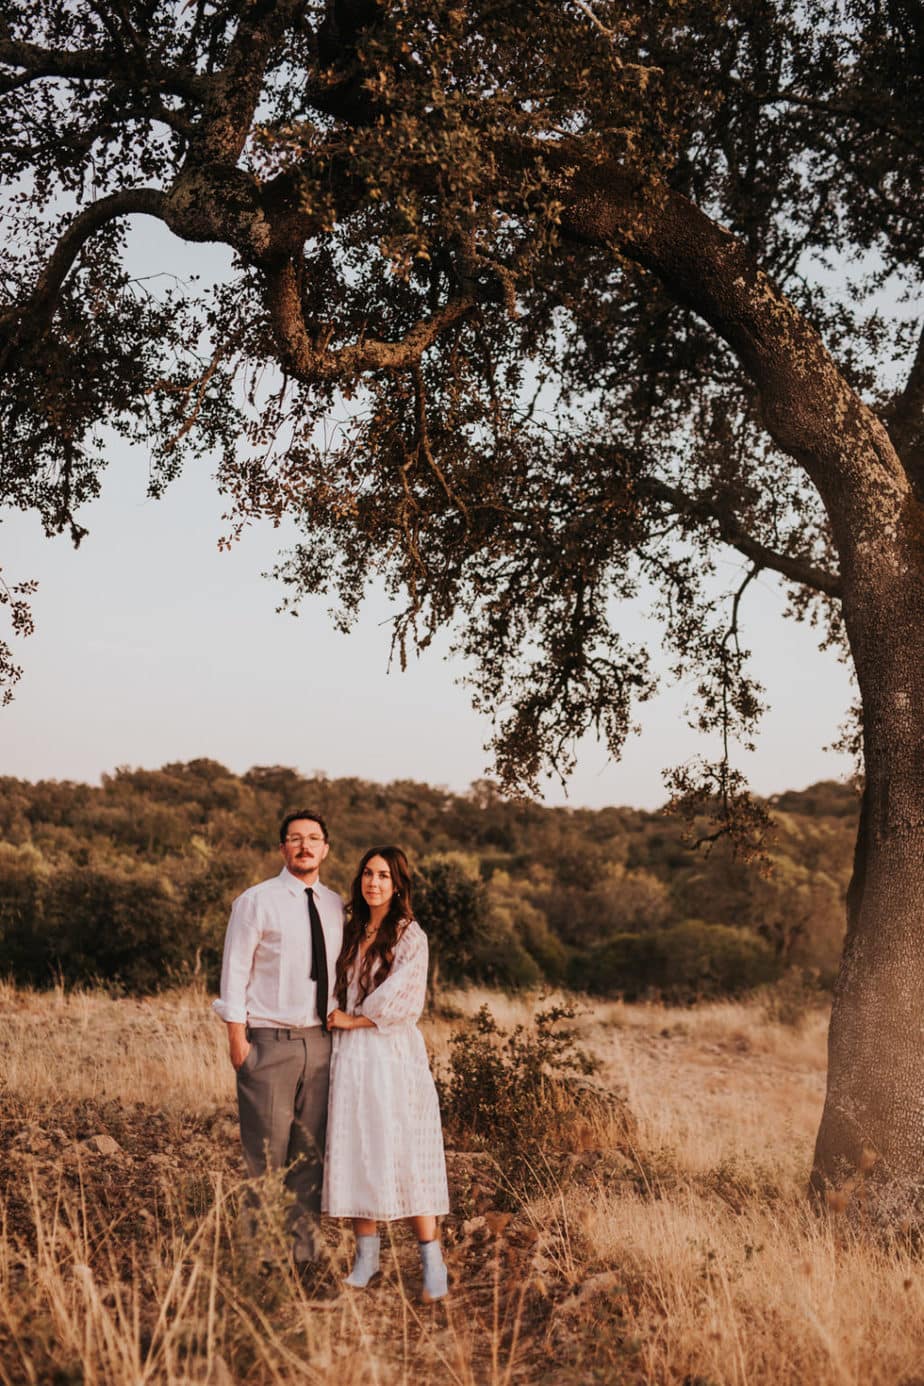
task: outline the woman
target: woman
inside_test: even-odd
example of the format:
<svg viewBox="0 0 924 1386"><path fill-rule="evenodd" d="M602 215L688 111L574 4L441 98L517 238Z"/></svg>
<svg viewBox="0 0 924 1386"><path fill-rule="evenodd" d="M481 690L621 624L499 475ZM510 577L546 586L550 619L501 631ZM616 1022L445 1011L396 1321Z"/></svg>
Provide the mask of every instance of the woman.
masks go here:
<svg viewBox="0 0 924 1386"><path fill-rule="evenodd" d="M422 1036L416 1025L425 1001L428 958L427 937L413 917L407 857L398 847L372 848L364 854L352 885L343 944L336 971L337 1008L327 1019L334 1034L322 1208L330 1216L352 1218L356 1240L355 1262L346 1284L363 1289L379 1272L381 1250L376 1222L408 1218L417 1234L423 1271L423 1300L430 1303L447 1295L447 1273L437 1236L436 1215L448 1212L448 1193L438 1101Z"/></svg>

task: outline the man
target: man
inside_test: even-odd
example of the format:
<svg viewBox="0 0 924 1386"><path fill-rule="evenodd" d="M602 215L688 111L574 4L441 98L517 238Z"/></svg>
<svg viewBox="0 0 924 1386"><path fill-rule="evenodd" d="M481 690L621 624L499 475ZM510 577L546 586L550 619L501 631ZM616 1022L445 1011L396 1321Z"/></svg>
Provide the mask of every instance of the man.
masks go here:
<svg viewBox="0 0 924 1386"><path fill-rule="evenodd" d="M280 827L280 850L284 864L278 876L247 890L233 902L224 948L220 996L213 1008L227 1024L230 1058L236 1073L241 1139L249 1175L256 1178L270 1168L287 1169L285 1184L296 1198L288 1222L295 1262L304 1270L320 1261L319 1216L326 1128L331 1040L325 1020L336 1005L332 992L344 925L341 897L319 882L319 870L329 852L329 835L323 817L311 808L287 814Z"/></svg>

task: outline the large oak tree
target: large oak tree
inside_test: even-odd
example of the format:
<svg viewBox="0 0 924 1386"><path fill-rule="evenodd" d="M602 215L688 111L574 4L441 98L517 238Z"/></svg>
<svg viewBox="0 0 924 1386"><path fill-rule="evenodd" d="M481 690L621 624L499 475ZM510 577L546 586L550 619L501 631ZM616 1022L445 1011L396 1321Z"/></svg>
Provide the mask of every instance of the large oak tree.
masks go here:
<svg viewBox="0 0 924 1386"><path fill-rule="evenodd" d="M913 305L921 274L922 10L908 0L684 0L626 5L600 0L31 0L0 0L0 168L8 188L0 260L0 463L4 503L38 510L48 531L83 536L83 506L98 490L111 428L152 449L152 490L164 487L192 449L213 453L237 523L257 514L296 516L305 538L280 566L292 596L333 589L348 620L372 574L383 575L400 603L394 637L401 650L451 623L473 670L474 697L496 716L496 762L506 783L530 786L548 766L567 774L574 738L594 728L616 756L652 680L646 654L619 639L619 601L651 588L676 670L697 675L701 726L747 739L762 708L739 638L741 599L757 572L781 574L793 612L850 651L861 695L865 786L843 964L831 1021L829 1090L815 1156L818 1188L871 1166L886 1208L913 1196L924 1155L924 428L924 357ZM222 243L233 251L233 270L215 287L130 276L124 251L129 217L156 217L180 240ZM712 795L728 828L746 845L751 825L741 784L725 759L677 774L677 796ZM730 549L741 555L740 577L722 594L715 562ZM5 591L22 625L27 594Z"/></svg>

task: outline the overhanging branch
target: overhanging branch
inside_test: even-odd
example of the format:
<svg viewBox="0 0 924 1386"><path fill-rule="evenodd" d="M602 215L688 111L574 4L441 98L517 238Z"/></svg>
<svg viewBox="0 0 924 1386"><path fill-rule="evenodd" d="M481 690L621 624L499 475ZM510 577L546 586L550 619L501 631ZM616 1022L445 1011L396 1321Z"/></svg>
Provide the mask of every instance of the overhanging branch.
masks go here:
<svg viewBox="0 0 924 1386"><path fill-rule="evenodd" d="M866 524L872 497L897 513L907 497L909 481L883 424L849 385L814 328L761 269L744 243L687 199L646 170L628 167L623 160L579 141L562 141L558 146L533 147L533 156L558 172L553 184L562 204L559 224L568 240L599 246L648 270L664 284L676 301L698 313L732 349L758 390L763 424L779 447L803 467L821 495L836 531L855 532Z"/></svg>
<svg viewBox="0 0 924 1386"><path fill-rule="evenodd" d="M162 216L164 197L159 190L148 188L123 190L100 199L83 209L71 222L62 235L27 300L16 304L0 318L0 369L4 368L10 350L25 338L39 336L52 317L59 292L83 245L106 224L122 216L134 213Z"/></svg>
<svg viewBox="0 0 924 1386"><path fill-rule="evenodd" d="M471 310L476 300L467 295L449 299L442 308L429 317L418 321L399 339L394 341L366 338L349 345L331 350L323 334L312 334L304 318L296 273L292 264L288 263L267 273L268 301L280 352L280 362L286 371L306 382L345 379L367 370L392 370L413 366L441 333Z"/></svg>
<svg viewBox="0 0 924 1386"><path fill-rule="evenodd" d="M793 581L834 598L842 597L841 577L820 568L808 559L782 554L755 540L732 512L713 501L688 495L676 487L654 478L645 478L635 483L641 492L668 505L676 512L715 526L722 540L760 567L771 569Z"/></svg>
<svg viewBox="0 0 924 1386"><path fill-rule="evenodd" d="M0 65L18 70L15 76L0 77L0 92L8 91L32 81L47 78L124 82L126 77L126 58L124 54L108 53L95 50L55 50L0 35ZM164 65L145 56L143 64L145 75L161 90L199 102L206 98L214 83L214 78L199 75L193 70Z"/></svg>

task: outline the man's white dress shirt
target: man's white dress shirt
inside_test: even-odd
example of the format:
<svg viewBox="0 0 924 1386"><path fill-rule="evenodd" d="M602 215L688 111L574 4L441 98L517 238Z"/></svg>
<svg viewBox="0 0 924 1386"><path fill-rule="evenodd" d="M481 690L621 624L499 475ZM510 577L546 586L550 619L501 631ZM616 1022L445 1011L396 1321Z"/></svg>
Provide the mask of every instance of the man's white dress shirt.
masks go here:
<svg viewBox="0 0 924 1386"><path fill-rule="evenodd" d="M296 1028L320 1024L316 1003L317 983L311 979L311 940L306 886L284 866L278 876L247 889L233 903L225 941L219 998L212 1006L225 1022L249 1023L253 1027ZM326 1017L337 1005L334 993L336 962L341 949L343 928L343 904L339 894L316 881L312 887L324 934L330 992L323 1012Z"/></svg>

